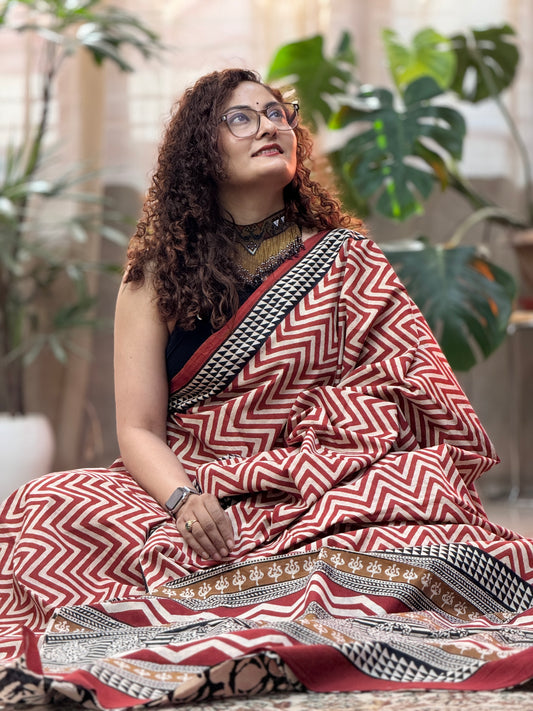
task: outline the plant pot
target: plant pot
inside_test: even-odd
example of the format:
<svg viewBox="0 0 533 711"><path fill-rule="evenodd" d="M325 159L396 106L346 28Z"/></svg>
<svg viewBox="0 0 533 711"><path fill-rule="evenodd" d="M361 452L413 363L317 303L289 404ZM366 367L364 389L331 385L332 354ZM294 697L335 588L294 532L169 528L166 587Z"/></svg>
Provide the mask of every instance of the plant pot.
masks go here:
<svg viewBox="0 0 533 711"><path fill-rule="evenodd" d="M524 310L533 310L533 229L516 232L512 238L512 242L517 258L519 273L519 283L518 308Z"/></svg>
<svg viewBox="0 0 533 711"><path fill-rule="evenodd" d="M54 437L52 428L48 419L43 414L13 415L5 413L0 413L0 500L4 499L13 491L26 482L43 474L50 472L54 451Z"/></svg>

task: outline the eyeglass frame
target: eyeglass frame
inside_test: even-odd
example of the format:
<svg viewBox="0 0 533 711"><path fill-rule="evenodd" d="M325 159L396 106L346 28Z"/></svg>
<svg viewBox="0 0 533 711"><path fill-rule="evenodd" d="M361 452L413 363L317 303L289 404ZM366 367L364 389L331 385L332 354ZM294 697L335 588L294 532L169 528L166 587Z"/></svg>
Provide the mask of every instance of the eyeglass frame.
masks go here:
<svg viewBox="0 0 533 711"><path fill-rule="evenodd" d="M219 118L219 123L225 123L228 129L233 136L238 139L250 138L259 131L261 123L261 115L263 115L276 126L277 130L284 131L292 130L298 126L299 120L299 112L300 106L298 101L289 102L273 101L266 108L259 111L249 106L239 106L231 107ZM228 114L232 111L238 111L239 109L244 110L251 111L255 113L257 117L257 123L255 131L245 136L237 136L232 130L228 122ZM291 106L295 113L295 119L296 123L292 126L288 125L284 128L276 124L268 117L267 112L272 106Z"/></svg>

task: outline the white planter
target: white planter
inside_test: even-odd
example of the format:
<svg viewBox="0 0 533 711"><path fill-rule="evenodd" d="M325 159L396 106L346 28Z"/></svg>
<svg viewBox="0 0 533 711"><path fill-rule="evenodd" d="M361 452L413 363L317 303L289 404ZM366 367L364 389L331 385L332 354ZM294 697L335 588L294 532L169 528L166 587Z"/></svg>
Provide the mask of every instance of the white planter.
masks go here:
<svg viewBox="0 0 533 711"><path fill-rule="evenodd" d="M12 491L28 481L51 471L54 449L54 437L52 428L48 419L42 414L17 415L13 416L6 413L0 413L0 500L4 500Z"/></svg>

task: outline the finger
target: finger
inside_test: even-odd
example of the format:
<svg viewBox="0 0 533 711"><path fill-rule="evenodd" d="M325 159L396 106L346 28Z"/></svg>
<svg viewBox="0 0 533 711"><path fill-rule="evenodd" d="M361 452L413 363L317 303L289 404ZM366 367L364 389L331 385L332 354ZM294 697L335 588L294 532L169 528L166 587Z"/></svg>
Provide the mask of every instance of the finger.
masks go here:
<svg viewBox="0 0 533 711"><path fill-rule="evenodd" d="M229 517L221 507L217 498L208 494L191 498L180 512L178 520L178 529L188 543L200 554L200 550L208 555L202 556L218 560L227 556L234 545L233 529ZM188 526L187 521L195 523Z"/></svg>
<svg viewBox="0 0 533 711"><path fill-rule="evenodd" d="M207 522L204 529L218 548L225 547L230 551L234 546L234 533L231 520L227 512L223 510L217 498L212 496L204 502L207 513L210 515L211 525Z"/></svg>
<svg viewBox="0 0 533 711"><path fill-rule="evenodd" d="M179 521L176 521L176 528L190 547L201 557L205 559L212 559L217 552L213 549L211 552L207 550L200 540L201 536L201 528L197 519L193 518Z"/></svg>
<svg viewBox="0 0 533 711"><path fill-rule="evenodd" d="M210 514L210 511L205 511L203 515L200 514L197 524L194 525L194 530L191 532L194 536L197 542L216 560L226 557L233 546L232 540L230 546L226 543L223 537L220 533L217 523Z"/></svg>
<svg viewBox="0 0 533 711"><path fill-rule="evenodd" d="M195 530L196 539L210 554L214 559L219 560L225 557L230 553L223 539L218 532L218 528L212 518L202 519L200 529Z"/></svg>
<svg viewBox="0 0 533 711"><path fill-rule="evenodd" d="M193 517L199 521L202 532L195 532L201 537L203 531L208 540L201 539L210 552L218 551L224 558L234 546L234 535L231 521L228 515L222 508L219 501L214 495L208 494L204 494L197 497L191 497L190 504L187 501L187 508L183 507L183 515L188 518Z"/></svg>
<svg viewBox="0 0 533 711"><path fill-rule="evenodd" d="M186 521L182 530L180 530L184 539L200 556L206 559L213 559L218 561L229 553L224 547L220 551L210 538L204 531L201 523L197 520L192 519Z"/></svg>

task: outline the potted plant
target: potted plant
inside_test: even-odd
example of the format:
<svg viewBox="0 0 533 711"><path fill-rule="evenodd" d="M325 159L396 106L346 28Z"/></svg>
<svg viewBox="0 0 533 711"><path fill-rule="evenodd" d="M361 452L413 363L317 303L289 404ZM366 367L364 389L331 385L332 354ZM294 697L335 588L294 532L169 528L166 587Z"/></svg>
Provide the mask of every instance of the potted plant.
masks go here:
<svg viewBox="0 0 533 711"><path fill-rule="evenodd" d="M115 64L123 71L132 71L133 67L125 56L125 50L133 48L146 58L154 56L161 49L157 36L130 13L95 0L7 0L0 14L0 27L30 34L44 45L39 72L41 82L38 118L20 145L10 147L0 165L0 409L5 411L0 418L0 447L3 475L17 474L23 478L46 472L51 462L51 429L45 417L27 412L25 384L27 366L49 349L61 361L65 361L72 346L71 334L76 329L95 326L93 276L99 272L117 272L117 266L84 257L79 245L89 244L97 232L104 238L124 242L122 233L108 226L102 218L105 205L99 193L86 188L90 177L79 166L63 163L58 170L56 158L47 142L50 110L58 76L65 62L79 52L87 52L98 65L108 61ZM42 434L45 460L39 466L36 453L38 436L29 431L34 425ZM29 455L26 473L24 463L15 463L13 457ZM60 285L63 299L62 303L57 304L57 290Z"/></svg>
<svg viewBox="0 0 533 711"><path fill-rule="evenodd" d="M526 147L500 95L515 79L519 56L511 26L477 29L448 38L428 27L414 36L411 46L402 44L394 32L384 29L383 37L391 78L391 87L367 86L359 80L352 38L345 32L334 55L326 58L321 35L279 48L269 68L269 80L290 79L315 127L326 127L337 141L328 155L345 203L364 217L374 212L397 222L423 212L426 202L436 186L457 191L467 200L473 212L441 245L421 236L406 244L384 245L394 265L428 320L453 368L465 371L502 344L515 297L515 281L507 271L492 263L481 249L461 243L471 227L487 220L521 231L533 225L531 173ZM459 169L467 126L456 99L466 102L494 101L501 110L523 160L525 176L525 214L514 214L475 191ZM453 105L446 104L446 97L454 97Z"/></svg>

